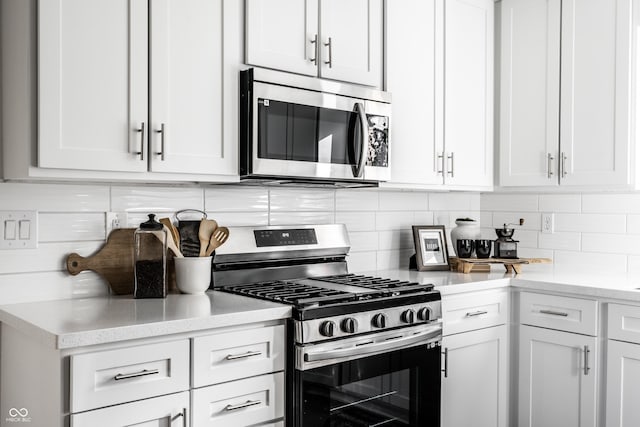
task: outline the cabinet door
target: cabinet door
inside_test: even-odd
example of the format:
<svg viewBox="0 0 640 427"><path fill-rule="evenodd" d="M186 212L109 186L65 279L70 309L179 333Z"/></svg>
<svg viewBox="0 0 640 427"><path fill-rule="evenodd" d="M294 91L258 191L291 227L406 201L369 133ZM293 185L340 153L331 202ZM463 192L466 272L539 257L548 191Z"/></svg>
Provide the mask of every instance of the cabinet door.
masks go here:
<svg viewBox="0 0 640 427"><path fill-rule="evenodd" d="M189 392L174 394L104 408L70 415L70 427L117 427L121 426L158 427L185 427L190 425L188 420Z"/></svg>
<svg viewBox="0 0 640 427"><path fill-rule="evenodd" d="M560 83L560 23L561 0L532 1L528 0L503 0L501 8L500 138L499 143L500 174L499 181L501 186L541 186L558 184L559 105Z"/></svg>
<svg viewBox="0 0 640 427"><path fill-rule="evenodd" d="M246 0L246 60L247 64L314 76L317 76L318 53L320 48L319 44L318 23L318 0Z"/></svg>
<svg viewBox="0 0 640 427"><path fill-rule="evenodd" d="M435 135L435 56L436 2L426 2L422 0L406 0L402 2L388 2L386 6L386 89L393 94L392 110L391 144L391 182L396 183L423 184L443 184L442 161L436 152ZM418 54L416 50L416 44L406 42L413 39L420 47Z"/></svg>
<svg viewBox="0 0 640 427"><path fill-rule="evenodd" d="M321 77L372 86L381 86L382 66L382 44L383 12L381 0L351 0L346 2L342 0L320 0L320 72Z"/></svg>
<svg viewBox="0 0 640 427"><path fill-rule="evenodd" d="M596 338L582 335L535 327L520 325L519 362L519 405L518 410L520 427L594 427L596 422L596 369L597 363Z"/></svg>
<svg viewBox="0 0 640 427"><path fill-rule="evenodd" d="M562 2L561 117L561 156L566 157L561 172L562 185L596 185L627 184L629 180L630 133L629 129L631 21L631 0L567 0Z"/></svg>
<svg viewBox="0 0 640 427"><path fill-rule="evenodd" d="M607 344L606 399L606 427L635 427L640 425L640 407L638 403L640 399L640 345L623 342L608 340Z"/></svg>
<svg viewBox="0 0 640 427"><path fill-rule="evenodd" d="M507 348L507 330L505 325L443 337L442 346L445 352L446 375L442 376L442 427L481 426L507 427L507 413L508 409L507 392L508 353Z"/></svg>
<svg viewBox="0 0 640 427"><path fill-rule="evenodd" d="M223 0L160 0L151 2L151 111L150 146L151 170L157 172L176 172L206 174L237 174L236 142L223 137L223 92L231 89L224 86L223 75Z"/></svg>
<svg viewBox="0 0 640 427"><path fill-rule="evenodd" d="M494 1L490 0L444 0L444 127L443 132L445 155L445 183L454 186L491 186L493 181L493 32Z"/></svg>
<svg viewBox="0 0 640 427"><path fill-rule="evenodd" d="M147 171L145 138L148 127L147 75L148 45L148 9L146 0L40 0L38 10L38 167L119 171Z"/></svg>

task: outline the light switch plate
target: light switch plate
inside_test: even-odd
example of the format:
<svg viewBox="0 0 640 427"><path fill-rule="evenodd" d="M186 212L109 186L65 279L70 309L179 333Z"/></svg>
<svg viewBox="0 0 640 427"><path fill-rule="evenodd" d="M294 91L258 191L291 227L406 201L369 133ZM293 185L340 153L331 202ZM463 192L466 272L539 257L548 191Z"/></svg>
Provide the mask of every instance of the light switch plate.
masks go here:
<svg viewBox="0 0 640 427"><path fill-rule="evenodd" d="M38 247L38 215L37 211L0 211L0 249L33 249ZM8 229L11 235L7 235Z"/></svg>

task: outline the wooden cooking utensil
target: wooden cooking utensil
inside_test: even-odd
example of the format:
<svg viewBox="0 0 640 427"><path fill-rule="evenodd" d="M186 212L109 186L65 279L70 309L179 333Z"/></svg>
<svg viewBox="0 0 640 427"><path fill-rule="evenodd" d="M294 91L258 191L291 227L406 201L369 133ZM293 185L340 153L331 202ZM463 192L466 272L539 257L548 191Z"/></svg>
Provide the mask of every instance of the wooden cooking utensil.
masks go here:
<svg viewBox="0 0 640 427"><path fill-rule="evenodd" d="M76 253L72 253L67 257L66 264L68 272L72 275L76 275L85 270L91 270L101 275L109 284L114 294L121 295L132 294L134 289L134 238L135 228L124 228L122 229L115 229L110 233L104 246L94 254L85 258Z"/></svg>
<svg viewBox="0 0 640 427"><path fill-rule="evenodd" d="M210 240L214 232L218 227L216 220L202 219L200 225L198 235L200 242L200 247L199 256L205 256L206 251Z"/></svg>
<svg viewBox="0 0 640 427"><path fill-rule="evenodd" d="M218 227L213 233L211 237L206 251L204 256L211 256L212 253L228 239L229 235L229 231L227 227Z"/></svg>
<svg viewBox="0 0 640 427"><path fill-rule="evenodd" d="M179 233L177 229L173 224L169 218L162 218L158 220L162 224L166 226L176 246L179 250L180 242L180 238Z"/></svg>
<svg viewBox="0 0 640 427"><path fill-rule="evenodd" d="M167 243L167 247L174 253L175 257L179 258L183 258L184 257L182 253L179 248L178 248L172 235L169 228L165 225L163 225L168 235Z"/></svg>

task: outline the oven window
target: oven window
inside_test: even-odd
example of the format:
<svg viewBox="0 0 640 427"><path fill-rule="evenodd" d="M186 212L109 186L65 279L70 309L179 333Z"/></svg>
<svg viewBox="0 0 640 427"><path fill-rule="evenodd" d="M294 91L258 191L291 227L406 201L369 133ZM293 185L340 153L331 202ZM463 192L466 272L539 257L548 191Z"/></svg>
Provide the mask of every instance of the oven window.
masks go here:
<svg viewBox="0 0 640 427"><path fill-rule="evenodd" d="M429 349L424 346L409 349L336 364L307 371L299 372L300 395L297 427L318 427L339 426L343 427L380 426L392 427L403 426L439 427L440 383L440 347Z"/></svg>
<svg viewBox="0 0 640 427"><path fill-rule="evenodd" d="M277 101L260 99L258 104L259 108L258 115L258 158L334 164L354 164L355 151L359 147L353 147L352 140L361 141L359 128L356 124L357 116L355 112L323 108Z"/></svg>

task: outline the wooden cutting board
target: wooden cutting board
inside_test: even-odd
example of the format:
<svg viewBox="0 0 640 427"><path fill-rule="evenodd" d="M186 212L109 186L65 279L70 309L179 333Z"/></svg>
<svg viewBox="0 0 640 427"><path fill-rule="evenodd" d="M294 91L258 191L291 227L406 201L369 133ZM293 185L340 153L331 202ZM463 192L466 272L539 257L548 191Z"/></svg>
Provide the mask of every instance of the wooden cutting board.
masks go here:
<svg viewBox="0 0 640 427"><path fill-rule="evenodd" d="M86 270L92 270L104 277L109 284L114 294L122 295L132 294L134 290L134 238L135 228L125 228L121 229L115 229L110 233L104 246L94 254L85 258L74 252L68 256L66 261L67 269L70 274L75 275Z"/></svg>

